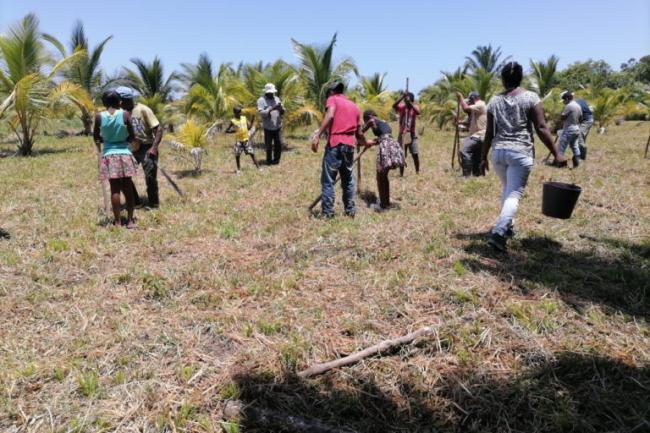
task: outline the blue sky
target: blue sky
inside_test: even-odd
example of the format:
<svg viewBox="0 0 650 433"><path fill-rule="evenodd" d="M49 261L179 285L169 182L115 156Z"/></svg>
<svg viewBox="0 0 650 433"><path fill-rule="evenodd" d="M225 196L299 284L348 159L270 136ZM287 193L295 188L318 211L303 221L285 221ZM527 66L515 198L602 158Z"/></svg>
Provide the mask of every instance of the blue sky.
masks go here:
<svg viewBox="0 0 650 433"><path fill-rule="evenodd" d="M418 90L438 79L442 70L454 70L477 45L501 46L502 51L527 66L529 59L544 59L553 54L559 55L561 68L577 60L604 59L616 68L630 57L638 58L650 53L650 0L564 0L526 1L468 0L455 2L338 0L317 2L301 1L264 1L134 0L130 1L68 0L0 0L0 32L29 12L35 12L40 17L42 30L67 42L74 21L81 18L93 45L111 33L115 38L107 45L102 63L109 74L128 64L131 57L140 57L149 61L156 55L161 57L168 71L185 62L194 63L201 52L207 52L216 63L283 59L295 63L290 38L309 43L325 43L338 31L337 58L353 56L362 75L385 71L390 90L403 88L405 77L410 77L411 89Z"/></svg>

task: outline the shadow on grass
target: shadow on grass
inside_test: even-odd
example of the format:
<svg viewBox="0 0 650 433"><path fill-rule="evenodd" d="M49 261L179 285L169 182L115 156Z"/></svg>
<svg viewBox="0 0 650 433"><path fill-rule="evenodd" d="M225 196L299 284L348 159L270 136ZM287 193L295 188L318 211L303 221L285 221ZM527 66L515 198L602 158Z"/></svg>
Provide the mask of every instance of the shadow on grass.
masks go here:
<svg viewBox="0 0 650 433"><path fill-rule="evenodd" d="M178 170L172 171L172 175L173 173L177 178L181 179L190 177L191 178L198 178L202 176L203 174L208 173L215 172L215 170L206 169L202 169L199 171L191 169L186 169L188 170Z"/></svg>
<svg viewBox="0 0 650 433"><path fill-rule="evenodd" d="M592 240L608 247L608 255L599 254L595 249L585 250L574 250L564 249L560 243L545 237L531 237L514 240L507 256L496 253L484 242L485 234L471 234L469 235L457 235L458 238L472 241L464 250L473 255L492 258L497 260L483 260L473 257L462 259L463 265L475 272L488 272L499 277L502 281L510 283L525 291L533 290L541 285L550 290L557 290L566 302L579 308L583 301L599 303L623 312L650 319L650 244L638 244L617 240Z"/></svg>
<svg viewBox="0 0 650 433"><path fill-rule="evenodd" d="M257 374L240 374L233 377L240 393L239 398L244 404L240 423L247 432L440 432L489 432L634 431L648 431L650 372L648 367L634 368L606 358L560 352L554 360L531 366L515 377L482 375L469 371L462 371L442 377L433 388L416 384L422 373L411 376L403 372L389 389L384 389L370 377L360 377L346 370L345 380L337 383L331 373L313 380L305 381L294 378L279 379L271 375Z"/></svg>
<svg viewBox="0 0 650 433"><path fill-rule="evenodd" d="M32 149L32 154L27 156L31 157L35 157L53 154L68 153L76 152L78 150L75 147L65 148L39 147ZM20 156L16 148L0 148L0 158L9 157L20 157Z"/></svg>

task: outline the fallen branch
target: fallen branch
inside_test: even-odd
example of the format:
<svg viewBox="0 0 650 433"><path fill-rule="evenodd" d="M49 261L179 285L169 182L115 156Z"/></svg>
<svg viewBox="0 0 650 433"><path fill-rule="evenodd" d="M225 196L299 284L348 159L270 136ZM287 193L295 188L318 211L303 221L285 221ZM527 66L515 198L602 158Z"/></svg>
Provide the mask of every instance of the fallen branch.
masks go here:
<svg viewBox="0 0 650 433"><path fill-rule="evenodd" d="M289 428L293 431L302 431L312 433L356 433L354 430L331 427L317 420L288 415L283 413L266 409L259 409L250 405L246 406L243 402L236 400L229 400L225 405L223 412L223 418L227 421L236 421L243 418L249 423L267 426L281 425Z"/></svg>
<svg viewBox="0 0 650 433"><path fill-rule="evenodd" d="M312 366L298 373L299 378L306 378L322 374L332 369L356 363L363 359L373 355L388 351L390 349L409 343L418 338L424 335L430 334L435 332L434 327L425 327L403 336L394 339L382 341L381 343L350 355L336 360Z"/></svg>

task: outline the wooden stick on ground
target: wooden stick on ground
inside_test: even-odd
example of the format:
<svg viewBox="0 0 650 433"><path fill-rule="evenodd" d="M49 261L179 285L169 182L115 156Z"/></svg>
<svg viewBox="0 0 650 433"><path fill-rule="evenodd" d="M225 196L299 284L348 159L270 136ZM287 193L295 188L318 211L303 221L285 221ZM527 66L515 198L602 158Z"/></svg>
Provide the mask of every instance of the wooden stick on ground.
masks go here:
<svg viewBox="0 0 650 433"><path fill-rule="evenodd" d="M367 357L384 352L396 347L409 343L422 336L436 332L434 327L425 327L418 330L397 338L383 341L378 344L352 354L343 358L328 362L314 365L298 373L299 378L306 378L322 374L332 369L356 363Z"/></svg>
<svg viewBox="0 0 650 433"><path fill-rule="evenodd" d="M650 147L650 135L649 135L647 143L645 148L644 159L647 158L648 154L648 151Z"/></svg>

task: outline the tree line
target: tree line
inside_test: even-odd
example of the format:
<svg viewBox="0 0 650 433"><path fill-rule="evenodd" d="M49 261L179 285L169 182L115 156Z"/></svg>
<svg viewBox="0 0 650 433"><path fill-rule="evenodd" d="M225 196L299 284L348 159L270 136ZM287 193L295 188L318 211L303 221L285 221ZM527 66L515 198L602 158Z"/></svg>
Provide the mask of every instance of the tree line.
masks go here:
<svg viewBox="0 0 650 433"><path fill-rule="evenodd" d="M295 65L282 60L269 63L216 64L207 54L201 54L196 63L181 65L180 71L166 73L162 60L156 56L151 60L132 58L129 65L111 77L101 67L101 57L112 36L108 36L92 47L80 21L74 23L68 44L41 30L36 14L29 14L0 36L0 116L18 140L18 155L30 155L40 126L47 119L78 116L83 125L83 133L90 134L94 112L100 104L100 96L106 89L119 85L130 85L141 94L141 102L149 105L164 125L180 125L178 134L190 147L205 145L207 136L229 117L234 106L241 105L253 116L255 103L267 81L274 83L286 109L285 126L290 129L311 124L322 117L325 85L336 78L348 82L355 76L358 84L347 92L363 109L371 108L384 118L392 117L391 106L400 93L388 90L384 82L386 74L360 75L353 58L334 60L336 33L324 47L290 40L298 60ZM596 119L603 127L617 117L642 120L650 117L650 56L628 60L617 72L603 60L573 63L563 70L558 70L558 57L552 56L545 60L530 60L530 69L523 85L538 93L544 101L544 108L552 118L561 112L560 91L570 89L593 104ZM454 125L456 104L454 92L468 93L474 89L486 100L501 89L498 69L511 58L502 54L500 47L477 46L456 70L442 73L439 79L421 91L419 97L424 123L441 129Z"/></svg>

